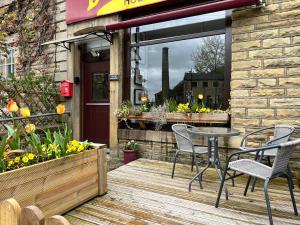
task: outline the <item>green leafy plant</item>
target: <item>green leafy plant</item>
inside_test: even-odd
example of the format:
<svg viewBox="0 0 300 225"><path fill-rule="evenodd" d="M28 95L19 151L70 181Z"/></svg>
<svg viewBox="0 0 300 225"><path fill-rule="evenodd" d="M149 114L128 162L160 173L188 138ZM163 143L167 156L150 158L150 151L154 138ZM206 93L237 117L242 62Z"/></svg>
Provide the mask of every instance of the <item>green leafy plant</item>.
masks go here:
<svg viewBox="0 0 300 225"><path fill-rule="evenodd" d="M167 108L169 112L175 112L177 111L177 107L178 107L177 103L175 99L169 99L165 101L165 105Z"/></svg>
<svg viewBox="0 0 300 225"><path fill-rule="evenodd" d="M192 114L193 113L197 113L199 111L199 107L198 103L194 102L193 104L192 102L191 109Z"/></svg>
<svg viewBox="0 0 300 225"><path fill-rule="evenodd" d="M4 153L6 149L6 146L7 136L3 136L1 141L0 144L0 172L4 172L6 169L5 163L4 160Z"/></svg>
<svg viewBox="0 0 300 225"><path fill-rule="evenodd" d="M125 150L131 150L135 151L138 150L138 143L133 140L132 140L128 142L127 142L125 146Z"/></svg>

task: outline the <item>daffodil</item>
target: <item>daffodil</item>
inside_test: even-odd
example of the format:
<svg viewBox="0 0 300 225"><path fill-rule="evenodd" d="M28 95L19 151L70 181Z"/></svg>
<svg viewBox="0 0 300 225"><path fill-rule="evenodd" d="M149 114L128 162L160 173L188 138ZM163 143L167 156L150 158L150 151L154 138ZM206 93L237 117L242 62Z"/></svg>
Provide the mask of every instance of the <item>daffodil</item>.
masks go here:
<svg viewBox="0 0 300 225"><path fill-rule="evenodd" d="M18 107L16 102L12 99L8 102L8 103L6 107L6 110L9 112L17 112L19 108Z"/></svg>
<svg viewBox="0 0 300 225"><path fill-rule="evenodd" d="M28 158L29 160L33 160L35 158L35 154L31 153L29 155L28 153Z"/></svg>
<svg viewBox="0 0 300 225"><path fill-rule="evenodd" d="M14 161L10 160L8 163L8 167L12 167L14 165Z"/></svg>
<svg viewBox="0 0 300 225"><path fill-rule="evenodd" d="M25 108L20 108L20 112L22 116L22 117L26 118L30 117L31 114L29 108L27 107L23 107Z"/></svg>
<svg viewBox="0 0 300 225"><path fill-rule="evenodd" d="M22 159L22 160L24 163L28 163L29 159L27 156L23 156Z"/></svg>
<svg viewBox="0 0 300 225"><path fill-rule="evenodd" d="M21 157L16 157L14 160L15 163L19 163L21 159L19 158Z"/></svg>
<svg viewBox="0 0 300 225"><path fill-rule="evenodd" d="M65 105L61 104L59 104L58 106L57 104L56 110L57 114L61 115L65 113Z"/></svg>

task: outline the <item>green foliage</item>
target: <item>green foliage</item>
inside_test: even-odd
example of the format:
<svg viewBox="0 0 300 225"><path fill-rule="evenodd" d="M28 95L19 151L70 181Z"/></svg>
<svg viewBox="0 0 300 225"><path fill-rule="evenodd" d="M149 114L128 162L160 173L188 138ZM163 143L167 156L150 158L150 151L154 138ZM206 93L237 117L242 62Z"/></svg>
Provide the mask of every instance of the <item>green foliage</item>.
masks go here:
<svg viewBox="0 0 300 225"><path fill-rule="evenodd" d="M177 111L177 107L178 107L177 103L175 99L168 99L170 100L166 100L165 103L166 106L169 112L175 112Z"/></svg>
<svg viewBox="0 0 300 225"><path fill-rule="evenodd" d="M4 153L6 149L6 146L7 136L3 136L1 141L0 144L0 173L5 171L6 169L5 163L4 160Z"/></svg>
<svg viewBox="0 0 300 225"><path fill-rule="evenodd" d="M20 149L22 148L20 134L21 136L22 131L19 125L15 130L12 126L7 125L3 125L6 127L8 135L8 139L7 143L9 146L11 150Z"/></svg>
<svg viewBox="0 0 300 225"><path fill-rule="evenodd" d="M42 145L40 136L34 133L33 133L29 135L26 135L25 133L25 138L27 142L31 147L32 150L37 152L37 153L41 154L43 153L42 149Z"/></svg>
<svg viewBox="0 0 300 225"><path fill-rule="evenodd" d="M191 112L193 113L197 113L199 109L199 107L198 103L194 102L193 102L191 106Z"/></svg>

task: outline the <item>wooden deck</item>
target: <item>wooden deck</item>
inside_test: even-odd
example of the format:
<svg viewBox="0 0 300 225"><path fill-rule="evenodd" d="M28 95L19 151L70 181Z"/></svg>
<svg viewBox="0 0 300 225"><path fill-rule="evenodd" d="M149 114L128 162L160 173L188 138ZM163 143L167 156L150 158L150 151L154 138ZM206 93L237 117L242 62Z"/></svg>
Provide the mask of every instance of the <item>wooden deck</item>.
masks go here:
<svg viewBox="0 0 300 225"><path fill-rule="evenodd" d="M64 216L74 225L80 225L84 224L89 225L99 224L103 225L114 224L128 224L133 225L156 224L176 225L183 224L226 224L230 225L237 224L268 224L268 220L261 183L257 185L257 189L254 193L249 192L248 196L244 198L243 193L246 177L237 179L236 183L236 187L228 186L230 194L228 202L223 194L220 208L216 209L214 205L216 198L219 181L216 176L216 172L212 169L205 174L203 183L204 189L200 191L199 183L195 182L191 193L188 192L188 182L192 175L189 166L178 164L174 179L170 178L172 163L141 159L109 172L108 179L109 191L105 196L96 198L76 209ZM300 224L300 216L294 216L286 182L281 180L272 182L270 188L271 206L273 210L273 214L274 224ZM300 209L300 194L298 190L295 193L299 211Z"/></svg>

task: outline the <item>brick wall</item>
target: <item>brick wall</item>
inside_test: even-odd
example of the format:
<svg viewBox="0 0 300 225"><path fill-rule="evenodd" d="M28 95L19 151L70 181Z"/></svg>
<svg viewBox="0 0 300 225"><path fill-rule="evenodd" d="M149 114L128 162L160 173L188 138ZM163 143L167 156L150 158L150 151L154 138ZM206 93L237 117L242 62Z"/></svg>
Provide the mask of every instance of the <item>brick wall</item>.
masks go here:
<svg viewBox="0 0 300 225"><path fill-rule="evenodd" d="M300 0L266 0L267 6L259 9L249 8L234 10L232 17L232 74L231 87L232 127L236 128L243 132L248 132L258 128L278 124L288 124L296 127L300 127L295 121L300 119ZM299 167L300 155L299 150L293 155L292 162L292 167ZM299 138L300 133L298 128L294 136ZM249 145L257 145L257 140L253 138L253 142ZM256 139L263 138L259 135Z"/></svg>

